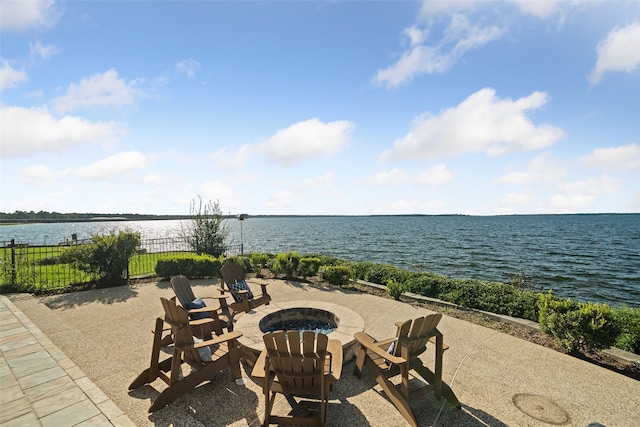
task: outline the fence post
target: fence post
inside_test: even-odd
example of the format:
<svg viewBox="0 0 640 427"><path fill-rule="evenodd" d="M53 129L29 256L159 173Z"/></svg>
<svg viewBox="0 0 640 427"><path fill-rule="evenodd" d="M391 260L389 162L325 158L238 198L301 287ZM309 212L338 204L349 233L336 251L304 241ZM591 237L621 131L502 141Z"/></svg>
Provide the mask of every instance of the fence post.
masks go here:
<svg viewBox="0 0 640 427"><path fill-rule="evenodd" d="M11 245L10 243L11 249L11 284L15 286L17 279L17 275L15 261L15 239L11 239Z"/></svg>

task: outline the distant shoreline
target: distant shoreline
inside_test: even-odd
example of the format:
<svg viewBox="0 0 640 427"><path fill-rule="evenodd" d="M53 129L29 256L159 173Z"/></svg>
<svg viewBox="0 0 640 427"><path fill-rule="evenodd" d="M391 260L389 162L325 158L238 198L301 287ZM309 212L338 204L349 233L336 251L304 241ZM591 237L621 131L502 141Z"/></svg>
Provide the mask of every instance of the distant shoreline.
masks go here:
<svg viewBox="0 0 640 427"><path fill-rule="evenodd" d="M188 215L151 215L129 214L56 214L60 217L50 218L7 218L10 214L0 213L0 226L13 225L47 223L102 222L145 221L178 220L188 220L192 217ZM636 215L640 214L640 213L582 213L560 214L513 214L491 215L442 214L382 214L360 215L312 215L278 214L269 215L265 214L250 215L246 215L246 219L255 218L332 218L349 217L356 218L379 217L495 217L511 217L518 216L522 217L531 216L597 216ZM225 219L237 219L237 215L221 215Z"/></svg>

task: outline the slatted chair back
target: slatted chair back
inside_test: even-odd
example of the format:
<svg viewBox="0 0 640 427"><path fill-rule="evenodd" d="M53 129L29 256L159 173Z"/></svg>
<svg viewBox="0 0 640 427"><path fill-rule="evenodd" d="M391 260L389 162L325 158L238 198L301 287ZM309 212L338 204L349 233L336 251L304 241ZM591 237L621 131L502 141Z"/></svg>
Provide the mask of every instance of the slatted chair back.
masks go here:
<svg viewBox="0 0 640 427"><path fill-rule="evenodd" d="M196 298L191 287L189 280L183 275L171 277L171 284L176 296L183 307L184 307L189 303L195 300Z"/></svg>
<svg viewBox="0 0 640 427"><path fill-rule="evenodd" d="M314 394L322 397L324 390L325 360L327 356L327 349L328 337L324 334L305 331L301 333L297 330L290 331L278 331L264 335L264 341L267 352L267 364L274 372L282 393L287 394Z"/></svg>
<svg viewBox="0 0 640 427"><path fill-rule="evenodd" d="M436 335L437 327L442 318L442 314L437 313L396 324L398 326L397 337L397 345L395 354L406 359L413 359L419 356L426 351L428 342Z"/></svg>
<svg viewBox="0 0 640 427"><path fill-rule="evenodd" d="M174 300L161 298L161 302L165 313L164 321L171 326L174 338L175 345L175 349L179 349L184 352L183 360L193 366L202 364L202 361L197 350L193 348L194 342L193 332L190 325L188 313L181 307L177 305Z"/></svg>
<svg viewBox="0 0 640 427"><path fill-rule="evenodd" d="M243 268L240 264L234 263L225 263L221 268L220 272L223 280L226 285L231 284L245 280L245 273Z"/></svg>
<svg viewBox="0 0 640 427"><path fill-rule="evenodd" d="M230 291L235 301L228 305L234 313L247 312L263 304L267 305L271 302L271 297L268 293L267 287L268 283L264 281L260 283L253 283L259 285L261 289L261 295L254 294L246 280L246 276L242 265L235 263L226 263L221 267L220 272L221 277L220 282L220 290L223 294Z"/></svg>

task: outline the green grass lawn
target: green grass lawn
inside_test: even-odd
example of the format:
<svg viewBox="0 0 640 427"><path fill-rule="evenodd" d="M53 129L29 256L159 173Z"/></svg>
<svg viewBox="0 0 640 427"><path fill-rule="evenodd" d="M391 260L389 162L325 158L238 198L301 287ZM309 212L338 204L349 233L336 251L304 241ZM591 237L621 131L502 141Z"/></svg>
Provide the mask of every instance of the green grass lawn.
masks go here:
<svg viewBox="0 0 640 427"><path fill-rule="evenodd" d="M21 290L29 292L56 290L64 289L76 285L85 284L95 281L95 277L75 268L71 265L59 263L58 259L65 247L60 246L33 247L19 247L14 249L13 258L16 266L15 277L16 285L10 287L11 291L17 291ZM135 254L129 261L129 278L137 278L155 275L155 266L159 259L175 252L160 252L156 253L143 253ZM0 289L5 290L12 282L13 274L12 267L12 253L10 248L1 248L0 253Z"/></svg>

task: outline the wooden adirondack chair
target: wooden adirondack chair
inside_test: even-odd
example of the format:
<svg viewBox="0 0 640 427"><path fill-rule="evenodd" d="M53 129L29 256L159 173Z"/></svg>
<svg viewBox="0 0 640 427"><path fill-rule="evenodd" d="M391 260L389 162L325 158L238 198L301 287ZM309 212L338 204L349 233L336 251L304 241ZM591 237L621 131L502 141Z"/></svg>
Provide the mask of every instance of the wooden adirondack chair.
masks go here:
<svg viewBox="0 0 640 427"><path fill-rule="evenodd" d="M355 375L360 378L365 365L392 402L412 427L418 425L410 405L410 400L426 393L433 391L436 398L444 397L453 407L460 408L460 403L450 387L442 381L442 373L443 353L446 348L443 343L443 337L436 327L442 318L442 314L435 314L415 319L396 323L397 333L395 337L381 341L377 341L364 332L359 332L354 335L360 345L356 352L356 362ZM418 357L426 351L428 343L435 344L435 367L433 371L426 367ZM409 391L409 371L413 371L423 378L428 384L417 390ZM396 386L388 379L400 373L402 381Z"/></svg>
<svg viewBox="0 0 640 427"><path fill-rule="evenodd" d="M233 323L232 318L227 301L227 296L222 294L203 297L202 300L207 300L218 299L218 308L213 307L214 303L209 302L210 306L194 308L197 304L194 304L196 299L189 281L185 276L180 275L172 277L171 284L175 294L183 308L187 311L192 319L198 319L208 317L221 320L218 322L210 322L203 324L215 327L220 326L227 329L229 331L233 331ZM222 334L222 329L213 331L218 335ZM205 338L207 335L198 335L199 338Z"/></svg>
<svg viewBox="0 0 640 427"><path fill-rule="evenodd" d="M265 396L265 418L262 425L267 426L271 424L311 426L325 426L329 391L331 385L340 379L342 367L342 343L338 340L329 340L325 334L307 331L303 332L293 330L268 333L263 336L265 348L260 355L252 372L252 376L263 379L263 392ZM280 416L272 415L273 406L277 393L287 396L290 404L295 405L294 396L314 397L320 400L320 410L319 417L303 416Z"/></svg>
<svg viewBox="0 0 640 427"><path fill-rule="evenodd" d="M222 266L220 271L221 275L220 283L221 287L220 289L221 293L230 292L234 298L234 302L229 305L234 312L247 312L263 304L267 305L271 302L271 297L267 291L268 283L264 282L260 283L262 294L258 296L253 295L246 281L244 269L240 264L234 263L227 263Z"/></svg>
<svg viewBox="0 0 640 427"><path fill-rule="evenodd" d="M150 367L142 372L129 386L129 390L135 389L152 382L158 378L162 379L169 387L162 391L149 408L149 412L153 412L162 408L184 394L190 391L203 382L208 381L224 369L230 368L233 379L241 379L240 359L242 352L236 339L243 335L239 331L222 334L211 339L198 342L193 338L192 327L194 321L190 321L187 312L172 300L160 298L165 312L165 319L157 318L155 328ZM162 343L163 326L166 321L172 329L175 340L172 356L160 362L159 360ZM182 363L188 363L192 368L189 374L183 377L181 371ZM212 318L198 320L194 322L208 321L213 322Z"/></svg>

